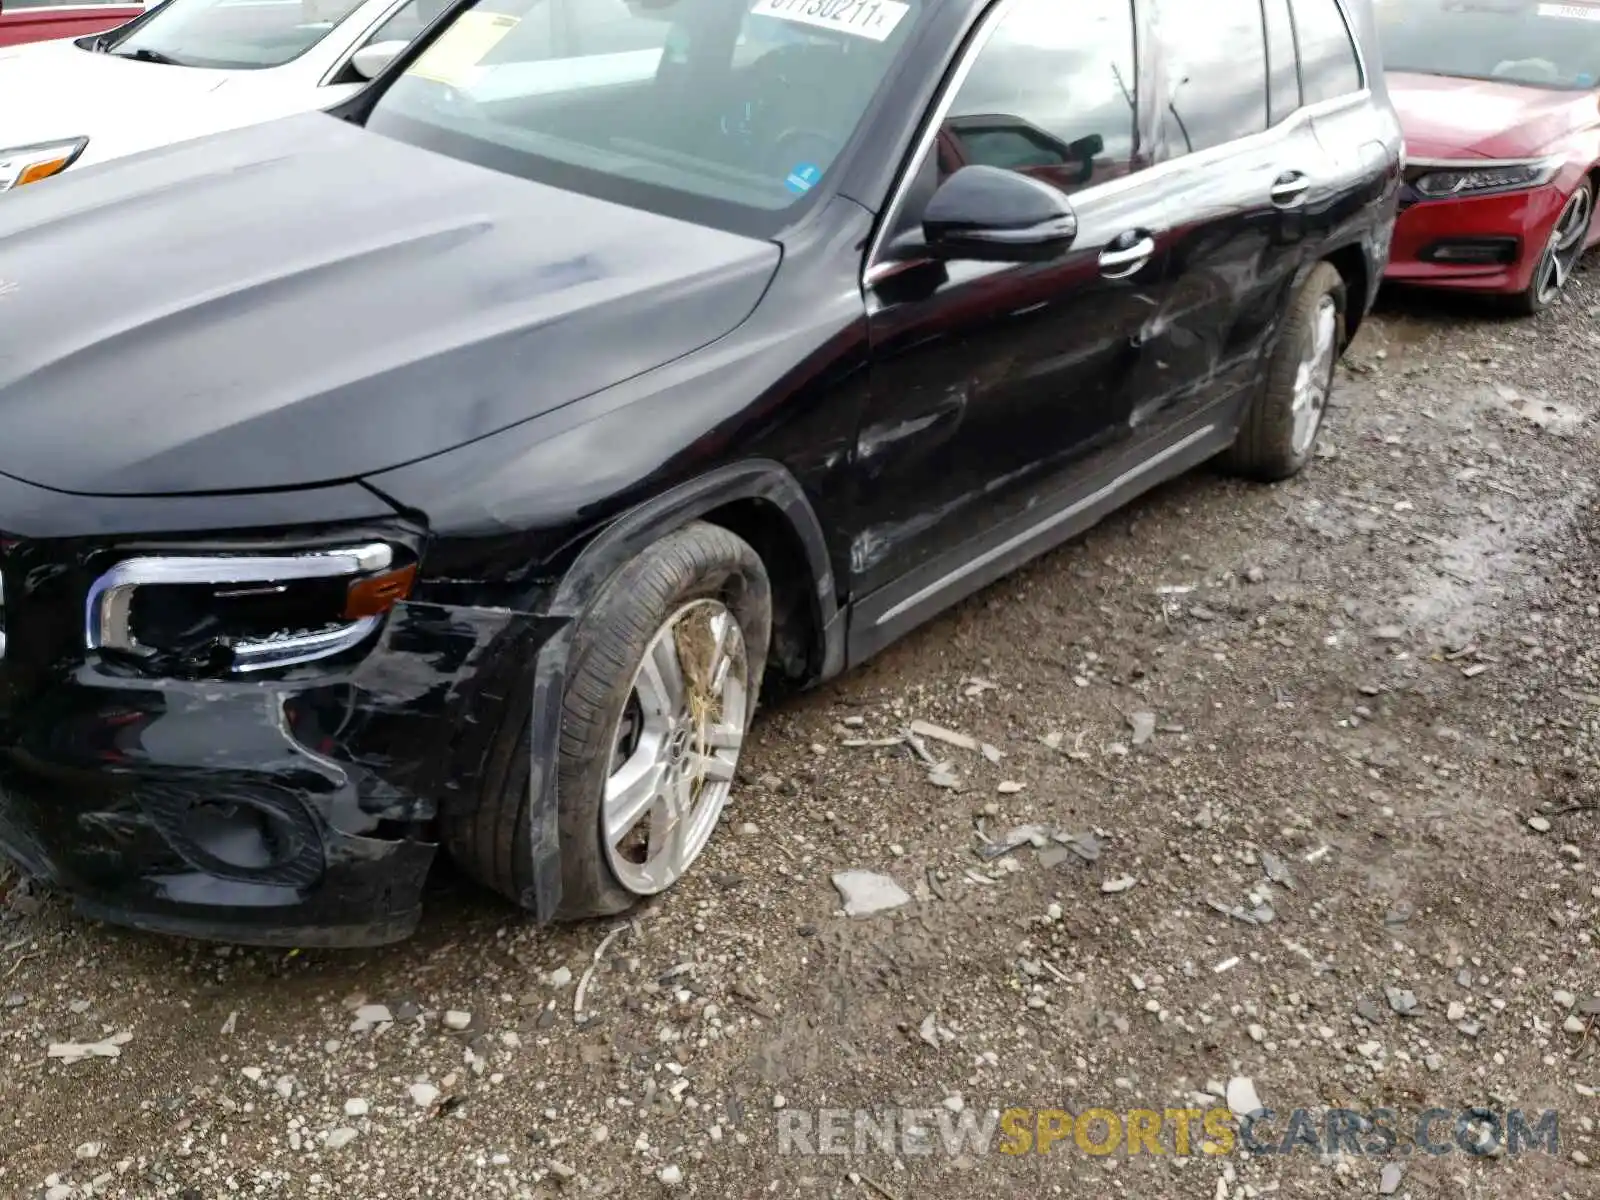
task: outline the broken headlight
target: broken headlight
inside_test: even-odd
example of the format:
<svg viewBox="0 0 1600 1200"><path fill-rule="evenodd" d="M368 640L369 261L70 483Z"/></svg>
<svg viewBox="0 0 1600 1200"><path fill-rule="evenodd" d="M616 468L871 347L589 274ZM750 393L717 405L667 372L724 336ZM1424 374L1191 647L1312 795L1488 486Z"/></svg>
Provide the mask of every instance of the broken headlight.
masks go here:
<svg viewBox="0 0 1600 1200"><path fill-rule="evenodd" d="M361 646L379 629L386 614L409 594L418 567L415 550L399 541L356 540L302 551L137 554L120 560L103 573L89 589L85 610L85 641L89 650L151 662L164 669L242 674L329 659Z"/></svg>

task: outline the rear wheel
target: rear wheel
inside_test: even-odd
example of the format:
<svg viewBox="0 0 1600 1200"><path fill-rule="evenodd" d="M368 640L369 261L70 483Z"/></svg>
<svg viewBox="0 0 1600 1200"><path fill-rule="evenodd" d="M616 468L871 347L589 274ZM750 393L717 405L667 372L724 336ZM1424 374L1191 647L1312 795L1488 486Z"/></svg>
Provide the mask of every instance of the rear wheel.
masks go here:
<svg viewBox="0 0 1600 1200"><path fill-rule="evenodd" d="M709 842L729 798L765 664L772 622L770 585L760 557L745 541L718 527L696 522L663 538L618 571L602 588L575 631L563 701L557 773L562 880L561 919L575 919L619 912L679 881ZM486 789L477 810L446 826L452 856L472 875L516 900L530 882L526 877L527 769L507 771L500 786ZM511 763L526 765L532 750L526 713L510 732L517 737Z"/></svg>
<svg viewBox="0 0 1600 1200"><path fill-rule="evenodd" d="M1594 187L1586 178L1572 194L1551 232L1528 289L1512 298L1512 308L1521 315L1536 315L1548 309L1558 301L1584 253L1594 215Z"/></svg>
<svg viewBox="0 0 1600 1200"><path fill-rule="evenodd" d="M1239 474L1265 481L1281 480L1297 474L1311 458L1326 411L1346 327L1346 290L1340 273L1329 263L1318 264L1295 292L1268 367L1266 382L1249 406L1234 444L1224 455L1226 465Z"/></svg>

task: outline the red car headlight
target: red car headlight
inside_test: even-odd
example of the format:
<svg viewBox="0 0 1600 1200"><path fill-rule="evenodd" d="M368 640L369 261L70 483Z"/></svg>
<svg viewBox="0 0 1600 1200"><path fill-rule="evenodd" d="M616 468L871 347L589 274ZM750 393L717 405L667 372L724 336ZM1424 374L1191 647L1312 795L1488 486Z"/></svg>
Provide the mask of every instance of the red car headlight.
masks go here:
<svg viewBox="0 0 1600 1200"><path fill-rule="evenodd" d="M1412 169L1417 172L1413 182L1414 189L1425 198L1434 199L1528 189L1548 184L1566 163L1564 156L1536 160L1477 164L1473 162L1412 164Z"/></svg>

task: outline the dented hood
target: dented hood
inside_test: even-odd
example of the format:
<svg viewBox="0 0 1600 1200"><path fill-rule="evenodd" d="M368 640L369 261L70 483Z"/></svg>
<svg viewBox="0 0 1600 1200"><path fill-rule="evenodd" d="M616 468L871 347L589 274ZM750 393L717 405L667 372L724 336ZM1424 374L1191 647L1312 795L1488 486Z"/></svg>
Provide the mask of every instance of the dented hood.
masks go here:
<svg viewBox="0 0 1600 1200"><path fill-rule="evenodd" d="M314 113L151 152L20 189L0 201L0 473L59 491L108 496L279 489L349 479L440 453L581 398L704 346L738 325L755 306L780 259L776 246L546 187L387 139Z"/></svg>

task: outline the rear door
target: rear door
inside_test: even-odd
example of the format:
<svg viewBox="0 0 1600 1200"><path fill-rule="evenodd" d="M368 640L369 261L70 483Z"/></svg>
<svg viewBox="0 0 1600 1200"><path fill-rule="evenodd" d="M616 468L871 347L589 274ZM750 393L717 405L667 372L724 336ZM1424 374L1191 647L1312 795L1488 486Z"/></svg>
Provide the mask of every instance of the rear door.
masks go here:
<svg viewBox="0 0 1600 1200"><path fill-rule="evenodd" d="M1136 425L1175 423L1212 404L1234 400L1256 383L1307 245L1308 213L1316 211L1322 183L1335 174L1302 108L1292 32L1280 0L1146 0L1154 11L1154 86L1161 122L1154 154L1175 227L1171 284L1154 339Z"/></svg>
<svg viewBox="0 0 1600 1200"><path fill-rule="evenodd" d="M1398 151L1379 106L1371 99L1354 29L1340 0L1289 0L1299 52L1305 104L1317 142L1328 164L1329 176L1318 191L1319 204L1308 207L1308 216L1315 219L1307 234L1333 243L1349 240L1344 228L1353 224L1365 228L1370 222L1370 208L1396 185L1400 166ZM1352 298L1352 303L1364 303L1365 298Z"/></svg>

